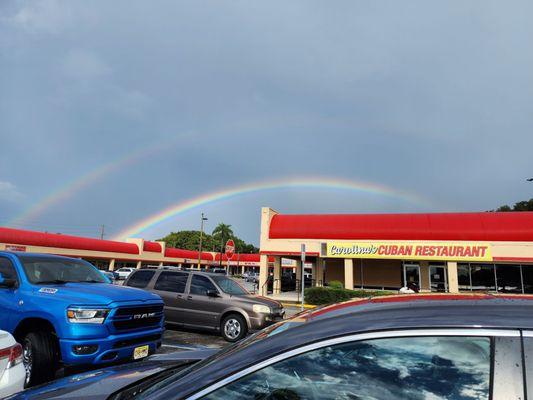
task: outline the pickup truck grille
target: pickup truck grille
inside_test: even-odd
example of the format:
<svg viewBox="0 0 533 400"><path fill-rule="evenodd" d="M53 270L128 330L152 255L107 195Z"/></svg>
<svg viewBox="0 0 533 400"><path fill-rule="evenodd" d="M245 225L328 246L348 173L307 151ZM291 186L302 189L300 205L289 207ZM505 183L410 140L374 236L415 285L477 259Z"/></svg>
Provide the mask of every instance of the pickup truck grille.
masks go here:
<svg viewBox="0 0 533 400"><path fill-rule="evenodd" d="M121 307L117 309L112 318L112 322L113 326L117 331L121 331L137 329L155 327L161 323L163 316L163 305L154 305L150 306L126 307Z"/></svg>

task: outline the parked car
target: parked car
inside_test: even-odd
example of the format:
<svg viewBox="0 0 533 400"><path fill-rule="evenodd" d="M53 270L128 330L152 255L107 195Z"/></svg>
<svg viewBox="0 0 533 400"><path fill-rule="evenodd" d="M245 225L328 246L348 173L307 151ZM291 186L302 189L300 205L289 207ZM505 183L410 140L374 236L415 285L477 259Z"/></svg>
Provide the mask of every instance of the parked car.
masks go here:
<svg viewBox="0 0 533 400"><path fill-rule="evenodd" d="M24 384L26 375L24 366L22 362L22 346L16 342L12 335L5 331L0 331L0 399L18 392L24 389Z"/></svg>
<svg viewBox="0 0 533 400"><path fill-rule="evenodd" d="M165 304L165 318L167 323L180 326L207 329L220 332L224 339L231 342L240 340L246 336L249 330L259 330L283 318L285 311L280 303L263 297L254 296L247 291L234 280L224 275L197 271L180 271L148 270L143 269L135 271L126 281L125 285L145 289L161 296Z"/></svg>
<svg viewBox="0 0 533 400"><path fill-rule="evenodd" d="M258 283L259 279L259 274L254 272L250 272L245 278L245 281L248 282L254 283Z"/></svg>
<svg viewBox="0 0 533 400"><path fill-rule="evenodd" d="M220 274L226 274L226 269L224 268L215 268L210 271L210 272Z"/></svg>
<svg viewBox="0 0 533 400"><path fill-rule="evenodd" d="M118 280L118 274L112 271L101 271L104 276L109 279L110 282L113 283Z"/></svg>
<svg viewBox="0 0 533 400"><path fill-rule="evenodd" d="M533 392L533 296L449 295L416 295L398 296L351 301L302 313L271 326L258 333L215 354L191 352L178 353L169 357L182 357L167 365L155 357L134 365L121 366L119 371L103 370L97 375L83 375L19 394L16 399L37 399L62 398L119 400L128 398L158 400L167 399L210 400L263 399L407 399L517 400L525 398L525 392Z"/></svg>
<svg viewBox="0 0 533 400"><path fill-rule="evenodd" d="M70 367L106 365L113 362L143 358L154 352L160 344L164 327L163 302L158 295L141 290L109 284L99 271L89 263L83 260L50 255L23 253L0 252L0 329L10 332L23 347L23 360L26 371L26 386L40 383L53 379L60 366Z"/></svg>
<svg viewBox="0 0 533 400"><path fill-rule="evenodd" d="M123 280L127 279L132 272L135 271L135 268L125 267L123 267L116 270L116 272L118 275L118 279L123 279Z"/></svg>

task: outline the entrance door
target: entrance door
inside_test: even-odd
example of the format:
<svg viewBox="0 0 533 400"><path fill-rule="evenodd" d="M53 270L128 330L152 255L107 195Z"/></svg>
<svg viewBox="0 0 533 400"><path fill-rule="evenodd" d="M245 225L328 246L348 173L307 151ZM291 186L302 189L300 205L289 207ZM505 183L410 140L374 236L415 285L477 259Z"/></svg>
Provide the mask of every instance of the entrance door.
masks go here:
<svg viewBox="0 0 533 400"><path fill-rule="evenodd" d="M403 286L410 288L418 292L420 288L420 268L418 264L403 264Z"/></svg>
<svg viewBox="0 0 533 400"><path fill-rule="evenodd" d="M438 265L430 265L429 268L430 288L432 292L448 292L447 275L447 270L444 266Z"/></svg>

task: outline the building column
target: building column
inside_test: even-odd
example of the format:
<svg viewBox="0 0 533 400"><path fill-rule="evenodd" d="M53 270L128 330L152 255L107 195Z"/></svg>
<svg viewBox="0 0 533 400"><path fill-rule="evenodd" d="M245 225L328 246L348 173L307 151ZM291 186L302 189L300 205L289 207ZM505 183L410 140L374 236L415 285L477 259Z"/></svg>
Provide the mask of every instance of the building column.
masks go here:
<svg viewBox="0 0 533 400"><path fill-rule="evenodd" d="M459 293L458 274L457 266L457 262L447 262L448 282L448 291L451 293Z"/></svg>
<svg viewBox="0 0 533 400"><path fill-rule="evenodd" d="M420 261L419 265L420 267L420 292L431 292L430 281L430 279L429 262L425 261Z"/></svg>
<svg viewBox="0 0 533 400"><path fill-rule="evenodd" d="M161 267L165 264L162 262L160 262L159 265Z"/></svg>
<svg viewBox="0 0 533 400"><path fill-rule="evenodd" d="M353 259L347 259L349 258L345 259L344 260L344 274L345 288L348 289L353 290L354 286L354 276L353 263Z"/></svg>
<svg viewBox="0 0 533 400"><path fill-rule="evenodd" d="M274 258L273 279L273 294L280 294L281 292L281 273L282 269L281 264L281 257L277 256L275 257Z"/></svg>
<svg viewBox="0 0 533 400"><path fill-rule="evenodd" d="M318 258L316 262L312 264L312 271L311 275L312 283L313 286L317 286L317 274L318 262Z"/></svg>
<svg viewBox="0 0 533 400"><path fill-rule="evenodd" d="M267 295L266 291L265 289L265 293L262 292L264 286L266 288L266 284L268 277L268 267L269 269L268 260L268 255L265 255L261 254L260 256L259 277L259 285L258 290L260 295Z"/></svg>
<svg viewBox="0 0 533 400"><path fill-rule="evenodd" d="M241 267L241 275L244 275L245 271L245 267L243 264Z"/></svg>
<svg viewBox="0 0 533 400"><path fill-rule="evenodd" d="M142 261L138 261L137 264L136 268L139 269L142 267Z"/></svg>
<svg viewBox="0 0 533 400"><path fill-rule="evenodd" d="M109 263L108 270L110 271L114 271L115 265L115 259L111 259Z"/></svg>

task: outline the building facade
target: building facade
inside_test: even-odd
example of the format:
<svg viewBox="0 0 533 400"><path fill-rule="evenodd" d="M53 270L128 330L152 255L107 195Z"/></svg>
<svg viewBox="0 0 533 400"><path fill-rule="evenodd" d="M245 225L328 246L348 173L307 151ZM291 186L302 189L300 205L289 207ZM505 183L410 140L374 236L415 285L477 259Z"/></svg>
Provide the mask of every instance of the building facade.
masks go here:
<svg viewBox="0 0 533 400"><path fill-rule="evenodd" d="M297 277L301 274L301 245L305 245L307 262L312 262L312 285L323 285L333 281L341 281L346 288L379 289L399 289L406 286L425 292L489 291L515 293L533 293L533 212L519 212L497 213L493 212L471 213L308 215L283 215L269 208L262 208L260 248L261 252L260 287L264 287L269 276L268 257L274 257L273 280L278 281L282 274L282 258L292 258L296 264ZM274 292L279 292L281 288L274 286Z"/></svg>

